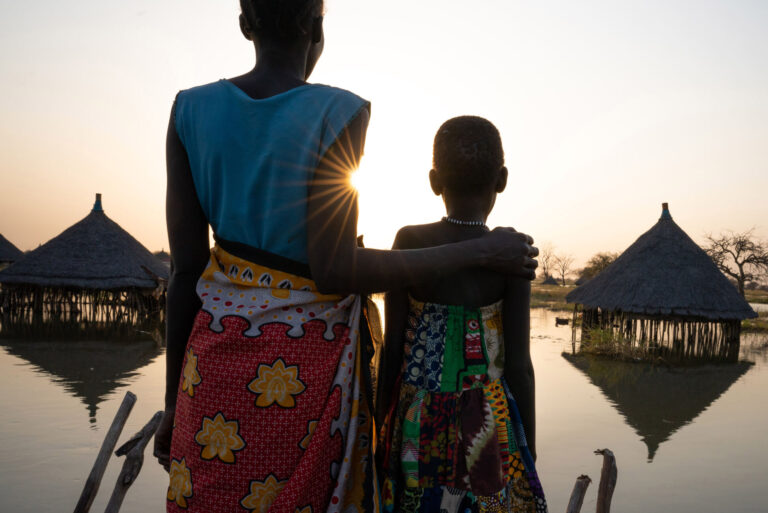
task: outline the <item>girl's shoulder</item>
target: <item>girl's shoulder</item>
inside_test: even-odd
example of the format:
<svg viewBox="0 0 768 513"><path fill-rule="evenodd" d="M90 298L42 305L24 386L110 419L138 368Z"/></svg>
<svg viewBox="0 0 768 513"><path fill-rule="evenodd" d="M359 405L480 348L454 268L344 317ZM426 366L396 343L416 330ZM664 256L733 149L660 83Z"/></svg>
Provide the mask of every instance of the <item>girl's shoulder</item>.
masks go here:
<svg viewBox="0 0 768 513"><path fill-rule="evenodd" d="M481 227L475 227L457 226L441 221L432 223L417 225L410 225L402 227L397 233L392 249L414 249L430 247L459 242L477 238L483 236L488 230Z"/></svg>
<svg viewBox="0 0 768 513"><path fill-rule="evenodd" d="M408 225L399 229L393 242L392 249L416 249L438 245L431 241L433 232L435 231L437 223L414 225Z"/></svg>

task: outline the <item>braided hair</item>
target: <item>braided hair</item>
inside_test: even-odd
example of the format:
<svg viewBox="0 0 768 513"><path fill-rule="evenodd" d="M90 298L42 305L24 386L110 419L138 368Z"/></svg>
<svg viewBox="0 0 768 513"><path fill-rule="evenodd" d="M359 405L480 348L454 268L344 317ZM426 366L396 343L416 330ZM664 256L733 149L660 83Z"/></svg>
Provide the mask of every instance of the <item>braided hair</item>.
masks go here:
<svg viewBox="0 0 768 513"><path fill-rule="evenodd" d="M281 40L293 40L306 33L307 21L322 15L323 9L323 0L240 0L241 10L254 33L266 38Z"/></svg>
<svg viewBox="0 0 768 513"><path fill-rule="evenodd" d="M504 165L504 153L499 132L491 122L483 118L475 116L461 116L447 120L438 130L434 140L433 153L433 166L439 173L446 188L455 190L473 189L490 184L496 179L498 170Z"/></svg>

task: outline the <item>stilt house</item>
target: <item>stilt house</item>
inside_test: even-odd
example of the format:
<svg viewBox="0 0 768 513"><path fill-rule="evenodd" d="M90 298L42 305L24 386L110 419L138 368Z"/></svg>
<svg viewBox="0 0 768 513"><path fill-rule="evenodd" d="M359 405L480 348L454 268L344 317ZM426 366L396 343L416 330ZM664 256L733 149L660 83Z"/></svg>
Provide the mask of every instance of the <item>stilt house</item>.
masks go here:
<svg viewBox="0 0 768 513"><path fill-rule="evenodd" d="M43 245L27 254L24 258L0 272L0 302L4 324L25 323L73 323L80 328L95 325L139 324L162 313L168 274L168 269L140 243L105 214L101 202L101 195L97 194L92 211L83 219Z"/></svg>
<svg viewBox="0 0 768 513"><path fill-rule="evenodd" d="M548 276L543 280L542 285L560 285L560 284L552 275Z"/></svg>
<svg viewBox="0 0 768 513"><path fill-rule="evenodd" d="M574 314L582 309L582 341L594 328L612 331L615 339L653 353L677 359L736 360L738 355L741 320L758 316L701 248L673 221L668 206L664 202L661 217L653 227L641 236L614 262L596 277L567 295L567 302L576 304Z"/></svg>

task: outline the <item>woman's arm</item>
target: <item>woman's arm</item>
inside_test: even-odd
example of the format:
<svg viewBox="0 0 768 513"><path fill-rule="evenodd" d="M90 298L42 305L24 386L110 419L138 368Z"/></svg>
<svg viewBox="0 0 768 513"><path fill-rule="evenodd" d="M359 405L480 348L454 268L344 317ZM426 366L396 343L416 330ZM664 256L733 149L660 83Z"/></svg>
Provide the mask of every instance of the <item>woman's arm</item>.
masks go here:
<svg viewBox="0 0 768 513"><path fill-rule="evenodd" d="M167 154L167 178L166 217L171 257L171 271L168 289L167 306L167 351L166 406L174 407L185 347L192 329L194 319L201 305L196 292L196 285L210 258L208 223L197 196L186 151L181 142L175 129L172 115L168 129L166 150Z"/></svg>
<svg viewBox="0 0 768 513"><path fill-rule="evenodd" d="M362 154L369 116L368 111L363 109L326 153L316 171L310 189L307 218L309 262L313 278L321 292L369 293L405 287L424 281L438 279L441 275L472 266L481 266L533 279L537 262L533 259L538 253L530 237L510 229L497 229L482 238L442 246L420 249L392 251L358 248L356 244L358 211L356 192L349 182L349 174L357 167ZM397 198L392 198L393 208L397 208Z"/></svg>
<svg viewBox="0 0 768 513"><path fill-rule="evenodd" d="M200 302L196 293L196 284L209 259L208 222L197 197L186 151L176 131L172 111L167 133L166 148L167 172L166 216L171 258L171 271L167 294L166 339L166 355L165 416L155 438L155 455L166 468L169 463L170 441L176 402L176 396L186 344L192 329L194 319L200 307Z"/></svg>
<svg viewBox="0 0 768 513"><path fill-rule="evenodd" d="M516 401L522 420L528 444L532 455L536 460L535 403L535 386L534 371L530 354L530 281L517 277L508 277L503 305L503 326L505 353L504 376Z"/></svg>

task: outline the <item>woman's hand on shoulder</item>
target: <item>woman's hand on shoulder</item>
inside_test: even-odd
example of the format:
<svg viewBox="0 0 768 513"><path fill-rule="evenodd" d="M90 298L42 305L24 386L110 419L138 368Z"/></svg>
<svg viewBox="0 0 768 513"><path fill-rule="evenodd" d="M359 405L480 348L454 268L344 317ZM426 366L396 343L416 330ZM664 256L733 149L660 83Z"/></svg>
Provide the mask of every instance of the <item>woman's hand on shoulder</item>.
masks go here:
<svg viewBox="0 0 768 513"><path fill-rule="evenodd" d="M501 273L519 276L531 280L535 279L535 271L539 263L535 258L539 253L531 236L516 231L510 227L498 227L479 239L482 245L481 250L485 256L485 267Z"/></svg>

